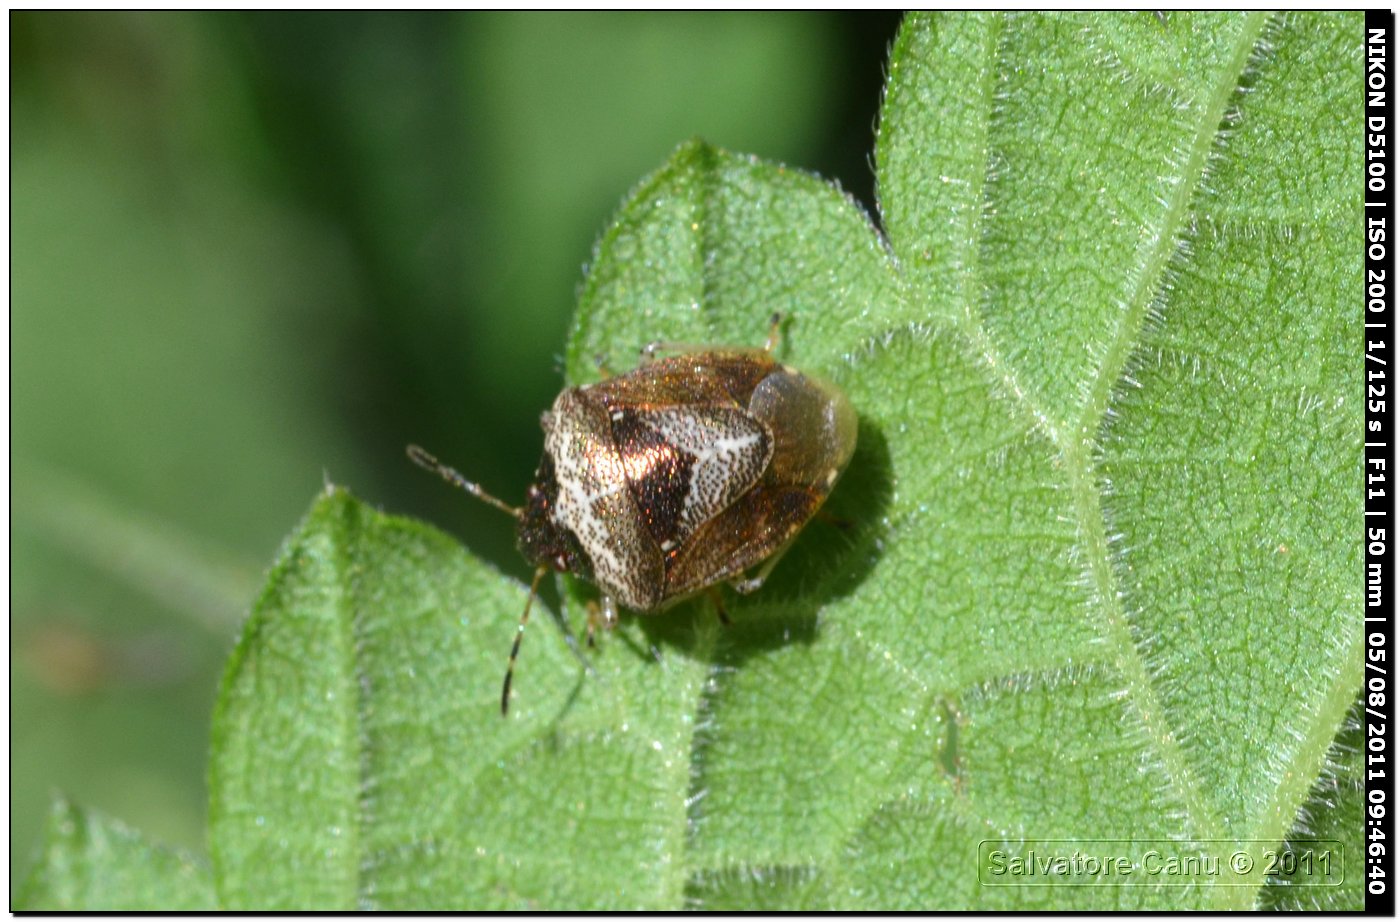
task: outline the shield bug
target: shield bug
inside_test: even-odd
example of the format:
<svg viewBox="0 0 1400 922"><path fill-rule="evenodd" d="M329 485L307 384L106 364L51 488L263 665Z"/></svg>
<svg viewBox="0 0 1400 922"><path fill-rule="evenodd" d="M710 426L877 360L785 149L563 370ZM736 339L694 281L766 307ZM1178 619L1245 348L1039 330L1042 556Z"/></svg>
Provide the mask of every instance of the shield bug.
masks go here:
<svg viewBox="0 0 1400 922"><path fill-rule="evenodd" d="M619 605L640 613L654 613L725 582L743 594L759 589L787 547L824 501L854 453L857 418L847 398L834 385L775 360L780 316L774 315L767 343L761 348L701 347L656 343L643 348L643 362L633 371L563 390L543 417L544 451L524 506L514 507L494 497L417 446L407 448L411 460L516 518L519 548L536 569L510 653L500 701L503 715L508 709L514 665L538 585L548 569L572 573L598 585L602 604L590 609L589 628L614 626Z"/></svg>

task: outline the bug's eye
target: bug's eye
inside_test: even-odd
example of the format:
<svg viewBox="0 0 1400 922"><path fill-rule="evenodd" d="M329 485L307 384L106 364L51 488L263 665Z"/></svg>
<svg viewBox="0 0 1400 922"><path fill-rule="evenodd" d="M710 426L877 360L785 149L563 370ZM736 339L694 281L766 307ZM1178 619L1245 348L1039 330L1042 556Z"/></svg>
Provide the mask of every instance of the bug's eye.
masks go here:
<svg viewBox="0 0 1400 922"><path fill-rule="evenodd" d="M541 415L540 422L541 426L545 433L549 433L553 427L553 421L552 414L548 411L544 411Z"/></svg>

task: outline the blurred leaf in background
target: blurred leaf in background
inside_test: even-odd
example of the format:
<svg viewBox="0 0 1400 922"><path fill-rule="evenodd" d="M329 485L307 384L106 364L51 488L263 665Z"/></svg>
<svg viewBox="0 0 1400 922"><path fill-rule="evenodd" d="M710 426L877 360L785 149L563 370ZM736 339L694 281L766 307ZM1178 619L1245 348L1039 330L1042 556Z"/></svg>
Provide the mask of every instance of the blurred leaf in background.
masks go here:
<svg viewBox="0 0 1400 922"><path fill-rule="evenodd" d="M362 497L472 533L475 552L518 572L508 527L405 464L401 446L419 440L507 497L521 494L539 454L538 416L560 384L559 353L591 240L631 184L689 135L834 175L869 205L873 180L866 162L886 51L898 16L753 15L101 14L24 13L11 15L12 100L12 876L31 864L52 789L138 825L154 840L202 848L207 727L220 665L274 547L324 477L354 486Z"/></svg>

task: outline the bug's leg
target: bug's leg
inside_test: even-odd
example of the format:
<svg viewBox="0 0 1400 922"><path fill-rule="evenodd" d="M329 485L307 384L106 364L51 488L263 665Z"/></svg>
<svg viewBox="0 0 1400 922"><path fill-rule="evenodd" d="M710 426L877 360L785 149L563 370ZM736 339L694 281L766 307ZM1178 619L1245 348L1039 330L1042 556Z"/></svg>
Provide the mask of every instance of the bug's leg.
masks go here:
<svg viewBox="0 0 1400 922"><path fill-rule="evenodd" d="M445 480L478 498L518 519L523 515L523 508L512 506L488 493L477 484L469 480L456 470L442 463L434 456L419 446L411 444L406 449L408 457L417 465L437 474Z"/></svg>
<svg viewBox="0 0 1400 922"><path fill-rule="evenodd" d="M587 629L587 645L591 648L595 647L595 634L599 628L610 631L615 628L618 621L618 614L615 600L609 595L603 594L600 600L596 601L590 600L587 605L588 614Z"/></svg>
<svg viewBox="0 0 1400 922"><path fill-rule="evenodd" d="M589 649L596 648L595 637L601 617L600 606L597 600L590 599L586 603L587 618L586 623L586 644Z"/></svg>
<svg viewBox="0 0 1400 922"><path fill-rule="evenodd" d="M768 353L772 353L781 340L781 324L784 316L779 312L774 312L770 318L770 326L768 335L764 345L763 350Z"/></svg>
<svg viewBox="0 0 1400 922"><path fill-rule="evenodd" d="M672 341L655 340L647 343L640 350L641 363L646 364L656 360L661 353L679 354L689 352L702 351L704 347L696 344Z"/></svg>
<svg viewBox="0 0 1400 922"><path fill-rule="evenodd" d="M748 578L731 580L730 585L737 592L744 595L750 594L760 589L771 571L771 567L765 566L755 576Z"/></svg>
<svg viewBox="0 0 1400 922"><path fill-rule="evenodd" d="M503 683L501 699L501 712L503 717L507 715L514 669L521 643L529 618L532 603L536 596L539 584L547 570L546 566L539 566L535 572L525 606L519 621L517 632L513 642Z"/></svg>
<svg viewBox="0 0 1400 922"><path fill-rule="evenodd" d="M560 610L555 616L564 635L566 643L571 653L589 675L595 674L592 664L581 648L575 635L570 626L570 620L568 612L568 597L566 593L561 595L560 604Z"/></svg>
<svg viewBox="0 0 1400 922"><path fill-rule="evenodd" d="M707 594L714 606L716 614L721 624L727 628L732 626L732 621L728 615L721 591L716 586L712 586L707 590Z"/></svg>
<svg viewBox="0 0 1400 922"><path fill-rule="evenodd" d="M646 343L639 351L643 364L653 361L662 353L677 354L704 351L712 347L706 344L675 341L656 340ZM784 318L780 312L774 312L770 317L768 334L763 348L763 352L772 353L782 340L781 325Z"/></svg>
<svg viewBox="0 0 1400 922"><path fill-rule="evenodd" d="M660 354L680 355L688 353L703 352L714 347L703 343L675 341L654 340L646 344L639 350L642 364L646 364L656 360Z"/></svg>
<svg viewBox="0 0 1400 922"><path fill-rule="evenodd" d="M741 594L749 594L760 589L779 561L791 546L793 542L790 540L778 549L764 561L758 570L752 577L744 578L737 578L730 581L730 585Z"/></svg>
<svg viewBox="0 0 1400 922"><path fill-rule="evenodd" d="M836 515L823 508L818 510L815 515L826 523L844 531L852 528L855 524L853 520Z"/></svg>

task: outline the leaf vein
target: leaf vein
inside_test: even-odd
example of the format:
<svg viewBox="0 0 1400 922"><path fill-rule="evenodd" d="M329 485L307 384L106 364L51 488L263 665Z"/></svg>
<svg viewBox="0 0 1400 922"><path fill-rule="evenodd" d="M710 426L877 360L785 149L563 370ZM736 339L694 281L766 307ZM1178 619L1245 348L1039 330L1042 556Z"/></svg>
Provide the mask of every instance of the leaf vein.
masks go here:
<svg viewBox="0 0 1400 922"><path fill-rule="evenodd" d="M1100 490L1093 474L1090 432L1104 424L1112 391L1123 375L1177 245L1180 232L1187 226L1190 202L1205 175L1206 166L1228 106L1259 43L1268 16L1251 13L1230 62L1200 117L1200 125L1161 222L1135 279L1135 287L1125 304L1122 319L1092 381L1079 424L1067 432L1062 440L1082 545L1085 549L1093 607L1100 612L1121 674L1128 684L1129 700L1133 701L1175 792L1196 832L1207 838L1226 838L1222 821L1200 792L1199 778L1185 755L1144 658L1131 633L1118 578L1115 571Z"/></svg>

